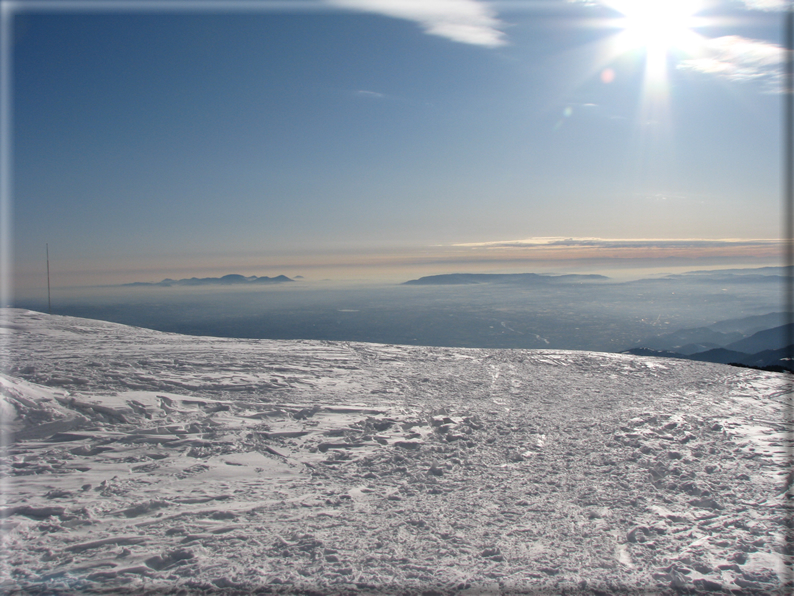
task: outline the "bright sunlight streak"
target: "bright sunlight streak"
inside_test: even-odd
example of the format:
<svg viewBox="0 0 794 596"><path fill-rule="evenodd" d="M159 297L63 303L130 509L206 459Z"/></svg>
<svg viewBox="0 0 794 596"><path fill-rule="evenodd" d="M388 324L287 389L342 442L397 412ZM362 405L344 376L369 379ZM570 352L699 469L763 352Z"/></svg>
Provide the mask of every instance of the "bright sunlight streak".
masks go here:
<svg viewBox="0 0 794 596"><path fill-rule="evenodd" d="M637 148L633 151L637 175L653 188L668 188L675 171L674 131L670 108L669 89L670 85L668 69L670 63L700 53L704 40L694 29L705 24L702 19L695 16L703 7L702 0L605 0L608 5L623 15L613 23L620 31L610 40L609 61L605 66L620 56L632 56L644 63L644 77L639 108L637 114ZM606 70L601 70L601 79L605 84L613 80L615 76L605 76Z"/></svg>

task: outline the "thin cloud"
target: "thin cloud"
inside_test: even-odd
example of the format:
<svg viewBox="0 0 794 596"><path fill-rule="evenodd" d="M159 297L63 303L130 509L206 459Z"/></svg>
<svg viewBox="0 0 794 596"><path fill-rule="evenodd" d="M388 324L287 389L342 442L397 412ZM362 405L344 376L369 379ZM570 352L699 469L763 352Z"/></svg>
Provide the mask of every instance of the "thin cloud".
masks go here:
<svg viewBox="0 0 794 596"><path fill-rule="evenodd" d="M327 4L346 9L373 13L416 22L429 34L446 38L457 42L488 47L496 47L506 45L505 35L500 29L504 24L497 18L494 10L487 4L478 0L326 0Z"/></svg>
<svg viewBox="0 0 794 596"><path fill-rule="evenodd" d="M373 91L367 90L358 90L354 93L359 96L378 99L386 98L385 94Z"/></svg>
<svg viewBox="0 0 794 596"><path fill-rule="evenodd" d="M784 57L783 48L778 45L738 36L724 36L705 41L703 46L704 56L682 61L678 64L678 69L699 72L732 81L741 82L757 81L761 83L770 91L779 91L782 75L781 65Z"/></svg>
<svg viewBox="0 0 794 596"><path fill-rule="evenodd" d="M786 9L787 4L786 0L742 0L743 4L749 9L754 10L775 11Z"/></svg>
<svg viewBox="0 0 794 596"><path fill-rule="evenodd" d="M582 248L580 247L611 249L619 248L623 249L652 248L712 248L750 246L777 246L781 241L762 239L662 239L611 239L589 238L532 238L521 240L458 244L452 245L458 247L487 248Z"/></svg>
<svg viewBox="0 0 794 596"><path fill-rule="evenodd" d="M676 259L692 260L703 259L749 259L753 261L775 259L781 255L782 244L781 240L735 239L611 239L589 238L531 238L522 240L459 244L453 245L450 249L463 252L469 259L485 261L520 261L533 262L538 261L561 262L631 262L639 259L648 262L671 262Z"/></svg>

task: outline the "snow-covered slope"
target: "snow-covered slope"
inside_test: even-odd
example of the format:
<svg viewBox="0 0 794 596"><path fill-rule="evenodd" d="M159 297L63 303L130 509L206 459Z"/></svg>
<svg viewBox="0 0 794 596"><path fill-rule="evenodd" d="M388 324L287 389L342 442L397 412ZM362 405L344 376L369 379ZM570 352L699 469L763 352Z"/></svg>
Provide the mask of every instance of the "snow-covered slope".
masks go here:
<svg viewBox="0 0 794 596"><path fill-rule="evenodd" d="M783 398L787 386L782 375L704 363L587 352L455 349L306 341L235 340L174 335L102 322L4 308L0 313L5 374L0 379L3 436L2 589L50 590L57 593L96 591L215 591L405 593L468 593L707 589L740 589L760 593L781 592L784 469Z"/></svg>

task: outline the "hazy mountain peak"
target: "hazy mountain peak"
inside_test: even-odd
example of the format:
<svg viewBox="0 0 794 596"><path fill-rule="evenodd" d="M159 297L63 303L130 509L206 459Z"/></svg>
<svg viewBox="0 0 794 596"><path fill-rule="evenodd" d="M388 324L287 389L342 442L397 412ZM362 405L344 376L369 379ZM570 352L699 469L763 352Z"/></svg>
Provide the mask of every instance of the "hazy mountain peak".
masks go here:
<svg viewBox="0 0 794 596"><path fill-rule="evenodd" d="M126 286L158 286L162 287L177 286L221 285L235 285L275 283L294 282L289 277L282 275L271 277L244 276L240 274L228 274L218 278L199 278L195 277L176 280L168 278L156 283L144 282L135 282L121 285Z"/></svg>
<svg viewBox="0 0 794 596"><path fill-rule="evenodd" d="M505 284L528 285L543 283L571 283L609 280L606 276L594 274L569 274L559 275L528 273L514 274L483 274L458 273L454 274L444 274L421 277L421 278L404 282L403 285L448 285L493 284Z"/></svg>

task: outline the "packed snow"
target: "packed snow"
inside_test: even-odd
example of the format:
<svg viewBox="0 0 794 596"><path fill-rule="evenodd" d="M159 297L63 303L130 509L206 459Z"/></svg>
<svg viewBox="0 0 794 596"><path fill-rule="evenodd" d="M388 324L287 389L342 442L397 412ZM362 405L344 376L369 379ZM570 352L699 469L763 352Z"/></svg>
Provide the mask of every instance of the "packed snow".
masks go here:
<svg viewBox="0 0 794 596"><path fill-rule="evenodd" d="M2 426L2 561L0 590L46 593L119 592L188 594L209 592L407 594L467 594L714 590L783 594L785 556L782 533L787 514L783 403L790 385L784 375L713 364L593 352L440 348L338 342L245 340L183 336L103 322L4 308L0 312L3 373L0 379Z"/></svg>

